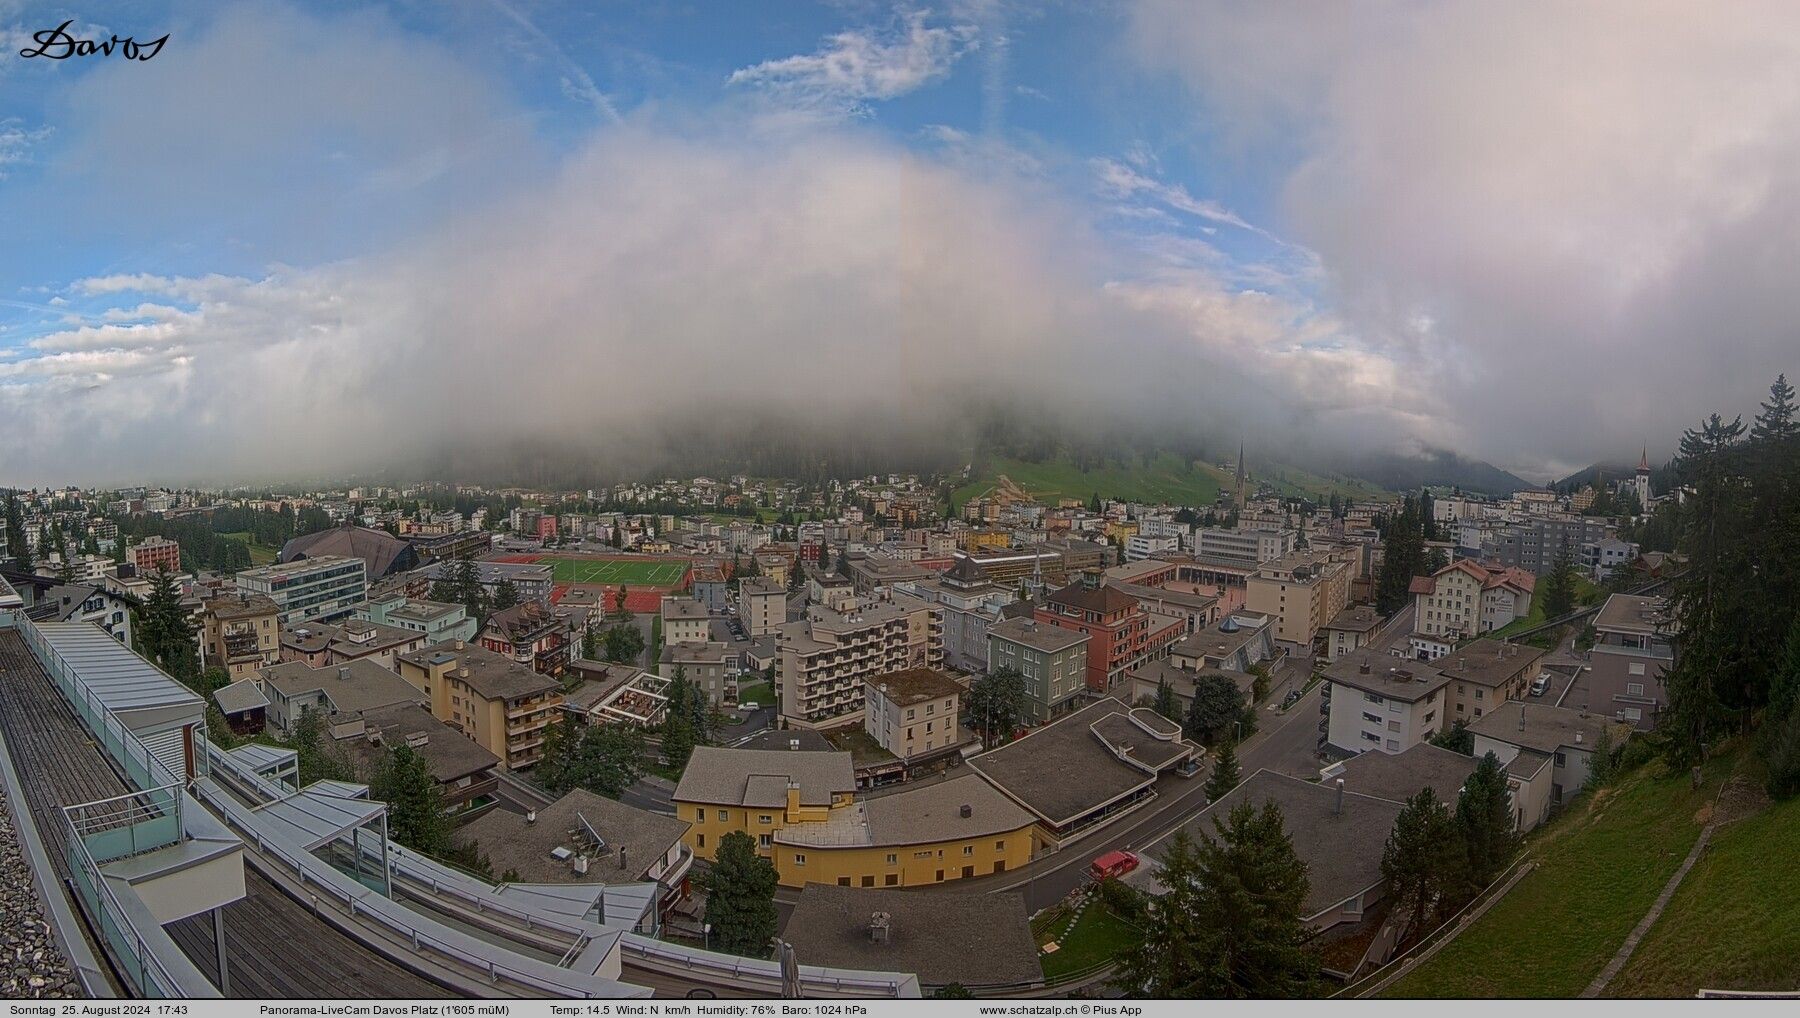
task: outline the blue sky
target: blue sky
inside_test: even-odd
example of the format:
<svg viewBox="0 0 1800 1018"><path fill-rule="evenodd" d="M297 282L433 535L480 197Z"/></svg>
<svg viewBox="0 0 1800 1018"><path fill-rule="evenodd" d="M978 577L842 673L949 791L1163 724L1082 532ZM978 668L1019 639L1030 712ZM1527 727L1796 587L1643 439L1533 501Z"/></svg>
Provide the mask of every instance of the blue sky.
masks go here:
<svg viewBox="0 0 1800 1018"><path fill-rule="evenodd" d="M1728 23L1691 9L1621 22L1613 5L1410 0L1337 7L1177 0L744 3L40 4L0 0L0 409L20 439L0 451L0 481L117 479L155 469L185 476L394 463L462 441L655 429L658 420L754 409L785 384L818 396L804 411L822 426L899 430L995 386L1077 423L1133 419L1326 458L1361 449L1452 448L1537 477L1671 443L1676 429L1708 409L1744 406L1789 359L1797 297L1779 269L1800 244L1800 191L1786 170L1799 143L1791 7L1751 4ZM34 34L68 19L76 36L171 36L155 61L21 59ZM491 395L475 413L443 394L474 388ZM832 397L846 376L873 395ZM613 379L605 400L574 382Z"/></svg>

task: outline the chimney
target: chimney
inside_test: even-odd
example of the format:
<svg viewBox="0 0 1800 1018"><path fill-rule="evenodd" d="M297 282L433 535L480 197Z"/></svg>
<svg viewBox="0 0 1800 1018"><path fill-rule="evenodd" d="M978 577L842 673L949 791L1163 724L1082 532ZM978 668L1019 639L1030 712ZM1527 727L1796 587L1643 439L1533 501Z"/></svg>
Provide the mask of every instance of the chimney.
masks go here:
<svg viewBox="0 0 1800 1018"><path fill-rule="evenodd" d="M347 666L339 666L337 670L337 678L341 681L348 681L350 677L350 668Z"/></svg>
<svg viewBox="0 0 1800 1018"><path fill-rule="evenodd" d="M1367 675L1371 673L1371 668L1369 663L1365 660L1359 665L1359 674Z"/></svg>
<svg viewBox="0 0 1800 1018"><path fill-rule="evenodd" d="M627 859L626 846L620 845L618 853L618 865L619 869L623 870L627 868Z"/></svg>
<svg viewBox="0 0 1800 1018"><path fill-rule="evenodd" d="M801 747L801 741L797 738L793 738L789 740L789 748L793 751L798 751Z"/></svg>
<svg viewBox="0 0 1800 1018"><path fill-rule="evenodd" d="M574 873L578 876L585 876L588 871L589 861L586 854L578 854L574 857L572 865Z"/></svg>
<svg viewBox="0 0 1800 1018"><path fill-rule="evenodd" d="M532 809L527 811L525 818L527 825L535 825L537 818L537 813L535 809Z"/></svg>
<svg viewBox="0 0 1800 1018"><path fill-rule="evenodd" d="M1334 815L1341 815L1344 801L1345 781L1341 777L1335 780L1336 796L1334 808Z"/></svg>
<svg viewBox="0 0 1800 1018"><path fill-rule="evenodd" d="M1580 745L1583 743L1583 733L1578 730L1575 734L1575 744Z"/></svg>
<svg viewBox="0 0 1800 1018"><path fill-rule="evenodd" d="M1466 657L1459 657L1457 667L1457 671L1465 671L1467 667Z"/></svg>
<svg viewBox="0 0 1800 1018"><path fill-rule="evenodd" d="M960 808L960 816L964 819L968 819L972 817L972 805L965 803Z"/></svg>
<svg viewBox="0 0 1800 1018"><path fill-rule="evenodd" d="M872 942L885 944L890 942L891 926L891 913L877 911L872 914L869 926L870 938Z"/></svg>

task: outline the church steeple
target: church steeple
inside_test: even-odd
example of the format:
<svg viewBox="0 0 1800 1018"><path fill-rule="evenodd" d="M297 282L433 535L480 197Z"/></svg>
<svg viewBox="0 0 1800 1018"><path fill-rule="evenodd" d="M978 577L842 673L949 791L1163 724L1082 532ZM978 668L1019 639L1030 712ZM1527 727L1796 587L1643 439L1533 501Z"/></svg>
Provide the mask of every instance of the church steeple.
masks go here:
<svg viewBox="0 0 1800 1018"><path fill-rule="evenodd" d="M1647 457L1647 445L1643 450L1637 470L1638 473L1649 473L1651 469Z"/></svg>

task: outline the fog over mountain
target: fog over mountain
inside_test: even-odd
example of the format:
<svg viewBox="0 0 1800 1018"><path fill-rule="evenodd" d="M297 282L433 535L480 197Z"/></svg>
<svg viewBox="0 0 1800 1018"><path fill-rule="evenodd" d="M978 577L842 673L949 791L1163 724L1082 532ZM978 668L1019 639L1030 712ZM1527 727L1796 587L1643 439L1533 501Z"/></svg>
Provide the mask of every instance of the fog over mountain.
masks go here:
<svg viewBox="0 0 1800 1018"><path fill-rule="evenodd" d="M1111 13L1092 73L1154 146L1006 126L994 92L994 28L953 8L825 36L820 54L768 53L727 74L617 61L595 86L564 51L508 62L459 34L469 12L428 33L380 14L231 6L185 13L180 49L144 65L106 64L55 79L9 65L0 81L41 97L42 116L0 139L0 215L20 245L0 263L0 297L15 316L0 327L0 482L244 481L373 472L620 477L732 462L767 443L793 456L902 467L955 461L997 414L1060 434L1142 434L1219 453L1244 440L1303 466L1467 457L1539 482L1649 445L1654 460L1704 411L1745 409L1794 353L1800 293L1785 277L1800 247L1800 88L1800 12L1788 5L1744 5L1727 18L1698 6L1651 20L1559 5L1425 4L1321 16L1315 5L1140 2ZM956 86L965 73L985 99L981 124L897 128L888 108ZM1246 214L1172 177L1175 152L1273 192ZM550 74L584 119L553 118L522 76Z"/></svg>

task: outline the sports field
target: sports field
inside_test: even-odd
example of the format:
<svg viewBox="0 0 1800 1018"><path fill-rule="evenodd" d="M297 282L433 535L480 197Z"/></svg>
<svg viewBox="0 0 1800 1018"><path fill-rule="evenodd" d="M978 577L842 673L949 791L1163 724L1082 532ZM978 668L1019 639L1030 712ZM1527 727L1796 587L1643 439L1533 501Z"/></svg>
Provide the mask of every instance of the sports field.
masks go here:
<svg viewBox="0 0 1800 1018"><path fill-rule="evenodd" d="M558 583L613 586L618 584L675 587L681 583L689 567L687 562L616 560L601 560L544 556L538 559L539 564L549 564L553 570L553 580Z"/></svg>

